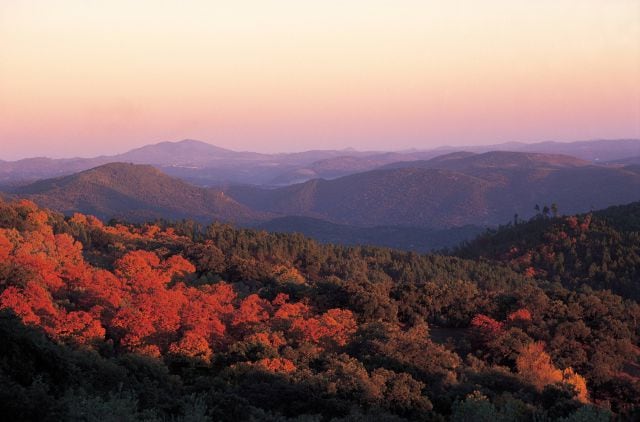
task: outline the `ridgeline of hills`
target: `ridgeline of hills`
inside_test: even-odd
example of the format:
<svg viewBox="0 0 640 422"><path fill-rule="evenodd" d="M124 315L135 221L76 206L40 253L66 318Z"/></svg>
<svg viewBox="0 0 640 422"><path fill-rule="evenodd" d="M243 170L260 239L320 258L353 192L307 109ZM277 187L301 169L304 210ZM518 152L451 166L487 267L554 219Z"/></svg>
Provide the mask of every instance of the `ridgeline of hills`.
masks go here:
<svg viewBox="0 0 640 422"><path fill-rule="evenodd" d="M256 211L232 199L229 195L215 189L193 186L179 179L168 176L151 166L119 163L111 163L72 175L39 181L28 185L13 189L10 196L30 199L41 205L69 215L77 212L90 214L106 220L113 218L135 222L153 221L159 219L192 219L204 224L215 220L280 232L300 232L326 243L379 245L424 252L429 250L451 247L481 232L482 227L470 225L451 229L430 229L419 227L360 227L356 225L341 225L318 219L294 216L273 218L276 214Z"/></svg>
<svg viewBox="0 0 640 422"><path fill-rule="evenodd" d="M227 184L216 187L201 187L188 182L195 177L205 179L215 172L224 172L228 165L254 163L254 175L262 171L265 157L280 157L253 153L238 153L195 141L184 141L143 147L118 157L135 162L148 161L155 165L110 163L76 173L5 188L5 195L32 199L39 204L67 214L78 212L93 214L103 219L118 218L137 222L161 219L192 219L202 223L217 220L274 231L301 232L322 241L346 244L372 244L421 251L454 246L489 226L495 226L518 218L526 219L534 215L534 206L556 203L564 215L640 200L640 166L617 163L602 165L571 156L548 153L494 151L481 153L458 151L426 159L383 162L403 154L389 153L372 156L352 151L314 151L286 155L286 161L310 164L337 174L349 168L355 173L331 179L316 179L277 188L254 185ZM192 172L187 179L163 172L169 169ZM212 170L199 167L202 163L211 164L216 159L220 166ZM631 151L633 144L627 141L619 141L627 151ZM596 141L589 151L599 151L603 144ZM172 167L164 167L161 163L173 159ZM370 165L377 169L356 172ZM423 158L432 152L419 152ZM348 158L342 156L346 152L353 154Z"/></svg>
<svg viewBox="0 0 640 422"><path fill-rule="evenodd" d="M627 159L640 156L640 140L618 140L573 142L569 143L547 142L534 144L510 143L485 146L474 146L457 148L447 147L421 151L413 150L394 152L343 150L316 150L284 154L265 154L233 151L195 140L185 140L178 142L164 142L135 149L118 155L89 158L56 159L42 158L30 158L12 162L0 160L0 184L7 185L22 184L36 180L71 174L113 162L126 162L138 164L151 164L166 173L199 185L208 186L230 183L281 186L317 178L333 178L375 169L384 165L402 161L426 160L460 150L478 153L493 151L507 151L570 155L590 162L601 163Z"/></svg>
<svg viewBox="0 0 640 422"><path fill-rule="evenodd" d="M460 151L452 153L441 155L431 159L399 162L392 163L381 167L383 169L414 168L430 168L469 172L473 170L480 172L493 169L537 169L588 166L590 162L572 156L557 154L535 153L504 151L492 151L480 154L466 151Z"/></svg>
<svg viewBox="0 0 640 422"><path fill-rule="evenodd" d="M300 184L277 189L262 189L258 187L232 187L227 190L228 194L253 209L266 211L283 215L299 215L322 219L341 224L369 226L392 225L438 228L478 223L483 225L489 204L484 201L491 185L484 180L460 173L439 170L409 168L396 170L376 170L331 180L317 179Z"/></svg>
<svg viewBox="0 0 640 422"><path fill-rule="evenodd" d="M317 177L334 177L396 161L432 157L439 154L431 152L413 152L408 154L398 153L364 152L352 150L315 150L296 153L280 154L265 154L233 151L195 140L185 140L177 142L163 142L134 149L118 155L89 158L56 159L44 158L30 158L12 162L0 161L0 183L7 185L23 184L35 180L71 174L113 162L124 162L138 164L150 164L168 174L204 186L225 183L285 184ZM379 157L372 160L368 157Z"/></svg>
<svg viewBox="0 0 640 422"><path fill-rule="evenodd" d="M117 218L133 221L148 221L162 218L171 219L194 219L200 221L218 220L241 223L264 219L264 215L252 211L227 196L222 192L191 185L179 179L168 176L152 166L120 163L111 163L75 174L58 178L42 180L13 190L13 195L28 198L43 206L55 209L68 215L77 212L88 213L104 219Z"/></svg>
<svg viewBox="0 0 640 422"><path fill-rule="evenodd" d="M377 170L355 174L331 180L318 179L277 189L268 189L252 186L236 186L227 189L228 194L252 209L286 215L299 215L323 219L342 224L370 226L381 225L399 225L438 228L468 225L492 225L504 223L518 214L525 218L531 217L535 204L560 204L563 212L572 213L624 203L640 199L640 173L636 167L598 166L569 156L510 152L490 152L482 154L456 153L424 161L396 163Z"/></svg>
<svg viewBox="0 0 640 422"><path fill-rule="evenodd" d="M540 213L528 221L505 225L495 230L490 230L457 248L454 254L467 259L487 259L508 264L514 271L561 283L568 288L576 288L582 284L598 290L610 290L624 297L640 301L640 201L625 205L615 206L593 212L566 217L554 217L550 214Z"/></svg>

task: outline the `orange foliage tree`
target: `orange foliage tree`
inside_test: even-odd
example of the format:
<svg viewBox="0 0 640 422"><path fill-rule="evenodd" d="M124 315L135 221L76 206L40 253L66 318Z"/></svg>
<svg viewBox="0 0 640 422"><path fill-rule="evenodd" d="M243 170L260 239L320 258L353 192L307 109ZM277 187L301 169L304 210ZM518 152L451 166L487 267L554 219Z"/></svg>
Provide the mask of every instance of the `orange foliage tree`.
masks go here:
<svg viewBox="0 0 640 422"><path fill-rule="evenodd" d="M231 285L221 282L212 285L194 286L188 285L195 265L178 255L162 258L154 252L143 250L126 250L125 243L119 242L122 256L114 262L112 271L88 265L82 254L82 245L68 234L55 234L49 223L49 215L29 201L14 204L25 215L26 229L21 231L0 229L0 274L12 274L0 284L0 308L10 308L26 323L40 326L50 335L59 341L92 347L103 341L112 341L117 351L139 353L155 357L180 356L209 364L217 350L223 350L235 342L246 341L262 344L276 351L292 342L308 342L320 348L335 348L344 346L356 329L355 319L350 311L335 308L318 315L306 303L289 303L287 295L280 294L272 302L254 294L239 299ZM121 225L113 227L104 225L94 217L75 214L68 222L76 230L95 231L104 235L130 239L152 239L176 235L153 224L137 228ZM295 364L287 358L262 358L254 364L267 371L288 372L295 370ZM285 273L287 279L299 275L290 269Z"/></svg>
<svg viewBox="0 0 640 422"><path fill-rule="evenodd" d="M544 350L544 343L540 342L533 342L524 346L516 360L517 371L529 382L540 390L549 385L560 383L571 386L574 390L576 394L576 399L583 402L588 402L588 392L585 379L570 368L564 370L560 370L555 367L550 357Z"/></svg>

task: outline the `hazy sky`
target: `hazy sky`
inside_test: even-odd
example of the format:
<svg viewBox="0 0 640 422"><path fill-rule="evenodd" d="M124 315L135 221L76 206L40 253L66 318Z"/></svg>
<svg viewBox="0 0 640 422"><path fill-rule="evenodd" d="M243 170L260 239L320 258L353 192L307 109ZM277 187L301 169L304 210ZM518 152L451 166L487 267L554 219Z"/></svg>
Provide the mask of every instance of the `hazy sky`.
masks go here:
<svg viewBox="0 0 640 422"><path fill-rule="evenodd" d="M570 140L640 136L640 0L446 0L440 1L418 0L201 0L0 0L0 159L11 159L36 155L65 156L120 152L146 143L193 138L238 150L281 151L323 148L393 149L515 141Z"/></svg>

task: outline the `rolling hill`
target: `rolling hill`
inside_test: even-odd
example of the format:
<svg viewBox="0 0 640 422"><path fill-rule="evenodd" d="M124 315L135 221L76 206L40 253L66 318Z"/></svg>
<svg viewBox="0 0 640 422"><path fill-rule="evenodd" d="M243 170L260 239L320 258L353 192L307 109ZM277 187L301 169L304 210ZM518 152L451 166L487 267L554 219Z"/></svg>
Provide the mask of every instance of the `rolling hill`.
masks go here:
<svg viewBox="0 0 640 422"><path fill-rule="evenodd" d="M531 216L535 205L557 203L563 213L576 213L628 202L640 199L640 175L634 168L599 166L569 156L510 152L492 152L483 154L457 154L424 161L398 163L392 167L347 176L332 180L319 179L278 189L263 189L256 187L231 187L227 189L229 195L253 209L285 215L296 215L324 219L335 223L367 226L392 225L440 228L470 224L481 225L495 225L511 220L516 213L525 218Z"/></svg>
<svg viewBox="0 0 640 422"><path fill-rule="evenodd" d="M618 139L616 140L601 140L581 141L565 143L563 142L544 142L529 144L521 144L510 150L514 151L544 153L561 154L570 155L582 159L595 162L600 162L614 160L621 158L640 155L640 141L637 139Z"/></svg>
<svg viewBox="0 0 640 422"><path fill-rule="evenodd" d="M470 221L479 221L482 225L488 206L484 200L492 184L480 179L460 173L443 170L407 168L409 169L378 170L351 175L332 180L317 179L301 184L270 190L253 187L232 187L227 190L228 194L251 208L287 215L299 215L329 220L335 223L366 226L387 225L441 227L465 225Z"/></svg>
<svg viewBox="0 0 640 422"><path fill-rule="evenodd" d="M607 164L617 165L628 166L633 165L637 166L640 165L640 155L638 156L633 156L620 159L611 161Z"/></svg>
<svg viewBox="0 0 640 422"><path fill-rule="evenodd" d="M319 240L350 244L372 243L416 250L444 246L433 231L470 225L482 227L502 224L513 219L515 214L525 219L533 215L534 206L557 203L562 213L574 213L640 200L640 171L634 166L600 166L572 157L562 155L506 152L471 153L457 152L426 160L395 163L380 169L353 174L330 180L315 179L302 183L271 189L250 185L230 185L222 189L202 188L170 176L149 165L111 163L70 175L9 188L14 196L27 197L42 205L66 213L80 211L108 219L113 217L139 221L161 218L174 219L190 218L203 222L218 220L247 225L282 217L303 217L316 220L280 220L264 226L270 230L283 230L283 221L291 225L286 231L300 231ZM409 233L415 227L428 230L420 236Z"/></svg>
<svg viewBox="0 0 640 422"><path fill-rule="evenodd" d="M162 218L178 219L189 218L204 221L218 220L237 222L248 222L264 218L260 213L255 213L227 196L223 192L193 186L164 174L152 166L120 163L111 163L72 175L39 181L13 190L13 195L28 198L43 206L50 207L66 214L77 212L89 213L102 218L123 218L133 221L141 221Z"/></svg>
<svg viewBox="0 0 640 422"><path fill-rule="evenodd" d="M435 157L429 160L403 161L389 164L381 168L387 169L408 168L434 168L468 172L474 170L479 171L520 168L518 169L526 169L558 168L569 167L580 167L589 165L589 162L571 156L558 154L529 153L505 151L492 151L478 154L470 152L461 151Z"/></svg>
<svg viewBox="0 0 640 422"><path fill-rule="evenodd" d="M469 259L487 259L507 261L514 270L561 282L571 288L584 284L596 289L610 290L622 296L640 301L640 201L576 216L552 218L539 215L528 221L513 225L503 226L494 231L490 231L463 245L456 251L457 255Z"/></svg>
<svg viewBox="0 0 640 422"><path fill-rule="evenodd" d="M42 157L30 158L14 161L0 161L0 183L7 185L16 183L23 184L37 180L67 175L112 162L125 162L137 164L150 164L166 173L200 185L209 185L227 182L240 183L270 184L280 178L282 185L291 183L287 174L298 171L304 172L306 168L316 162L335 159L339 160L346 155L355 160L374 155L384 155L388 153L347 150L316 150L294 153L268 154L234 151L196 140L187 139L176 142L162 142L141 147L121 154L88 158L55 159ZM391 162L413 157L401 154L388 159L371 163L367 169ZM318 174L312 174L302 180L325 175L321 169ZM355 166L349 173L358 171L359 167ZM416 155L414 159L424 158L424 155Z"/></svg>
<svg viewBox="0 0 640 422"><path fill-rule="evenodd" d="M418 151L398 152L376 153L355 153L350 150L351 155L340 155L318 160L306 165L295 166L290 170L285 172L270 180L268 184L275 186L288 185L305 181L316 178L321 178L330 179L345 176L351 174L372 170L391 163L402 161L409 161L426 159L441 155L437 152L433 151Z"/></svg>
<svg viewBox="0 0 640 422"><path fill-rule="evenodd" d="M134 164L112 163L68 176L43 180L13 189L11 196L30 199L41 205L55 209L68 215L77 212L92 214L106 220L113 218L138 222L160 219L194 219L205 224L214 220L234 223L245 226L250 226L273 232L299 232L325 243L330 242L347 245L378 245L422 252L454 246L483 231L482 227L468 226L451 229L435 230L413 227L386 226L382 227L363 227L335 224L327 221L305 217L274 217L273 213L255 212L219 191L198 187L168 176L152 166Z"/></svg>
<svg viewBox="0 0 640 422"><path fill-rule="evenodd" d="M63 159L39 158L29 158L16 161L0 161L0 185L24 184L43 179L67 175L112 162L129 162L137 164L150 164L168 174L201 186L211 186L225 184L251 184L271 186L283 186L318 178L330 179L375 169L395 162L425 160L462 150L478 154L494 150L554 154L566 154L591 162L609 162L640 156L640 140L587 141L566 143L548 142L533 144L509 143L486 146L473 146L460 148L446 147L426 150L386 151L357 151L349 148L340 150L315 150L291 153L265 154L260 153L235 151L199 141L189 139L176 142L162 142L141 147L121 154L88 158L67 158Z"/></svg>
<svg viewBox="0 0 640 422"><path fill-rule="evenodd" d="M514 142L509 142L500 144L458 147L458 150L463 150L478 153L482 153L492 151L503 151L569 155L577 158L596 163L611 161L631 156L636 156L640 155L640 140L636 139L610 139L608 140L596 140L565 142L559 142L549 141L532 143ZM450 148L439 148L442 153L452 152Z"/></svg>

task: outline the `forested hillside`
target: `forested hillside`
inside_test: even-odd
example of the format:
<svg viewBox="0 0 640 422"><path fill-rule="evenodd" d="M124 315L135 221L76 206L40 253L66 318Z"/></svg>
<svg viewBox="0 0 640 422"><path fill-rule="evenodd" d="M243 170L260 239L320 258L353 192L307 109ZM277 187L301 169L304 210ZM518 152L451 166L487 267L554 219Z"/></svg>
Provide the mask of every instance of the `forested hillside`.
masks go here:
<svg viewBox="0 0 640 422"><path fill-rule="evenodd" d="M553 217L549 208L529 221L504 226L477 238L457 251L460 256L468 258L487 258L507 263L511 268L520 273L561 283L569 288L575 288L584 284L596 289L608 289L629 299L640 300L640 201L626 205L613 207L598 212L568 217Z"/></svg>
<svg viewBox="0 0 640 422"><path fill-rule="evenodd" d="M224 191L234 199L254 210L292 216L303 216L323 219L335 223L360 226L383 226L390 225L435 228L444 228L468 225L489 226L503 224L516 214L529 219L535 203L560 203L566 213L575 213L640 200L640 174L634 166L604 166L594 165L574 157L549 154L493 151L481 154L458 152L426 160L393 163L380 169L350 175L331 180L319 179L271 190L255 186L231 186Z"/></svg>
<svg viewBox="0 0 640 422"><path fill-rule="evenodd" d="M168 176L150 165L139 165L123 163L111 163L68 176L43 180L13 189L13 195L32 200L42 205L70 215L76 212L87 212L105 219L117 218L135 222L152 220L163 217L173 219L190 218L205 222L214 219L226 221L241 222L255 221L263 218L262 214L251 211L219 191L194 186L179 179Z"/></svg>
<svg viewBox="0 0 640 422"><path fill-rule="evenodd" d="M640 386L638 356L640 314L635 285L637 281L637 230L640 213L638 204L590 215L552 219L545 216L486 236L457 252L465 257L414 254L386 249L321 245L300 235L274 234L214 224L200 230L197 224L187 221L154 225L106 224L82 213L67 217L24 201L0 203L0 386L0 414L9 420L203 421L208 420L328 420L579 421L634 420L640 416ZM589 264L586 248L594 255L608 250L613 261L592 259L604 282L593 282L580 271ZM582 265L575 266L564 251L564 272L543 260L574 244ZM524 250L531 251L531 263L519 263ZM619 276L624 273L629 279L617 286Z"/></svg>

